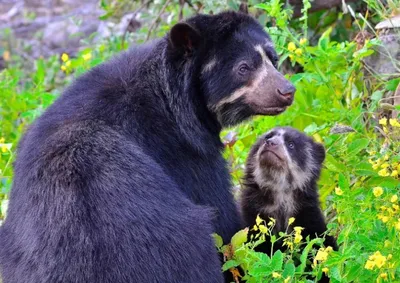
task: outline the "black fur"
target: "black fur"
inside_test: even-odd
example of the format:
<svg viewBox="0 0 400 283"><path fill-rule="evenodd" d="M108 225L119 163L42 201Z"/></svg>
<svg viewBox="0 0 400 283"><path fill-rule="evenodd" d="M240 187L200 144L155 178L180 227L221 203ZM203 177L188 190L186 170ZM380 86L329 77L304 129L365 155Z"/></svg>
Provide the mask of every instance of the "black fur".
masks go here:
<svg viewBox="0 0 400 283"><path fill-rule="evenodd" d="M51 282L205 282L223 282L220 263L210 234L216 231L227 242L240 227L239 218L230 189L230 178L221 151L223 146L218 136L223 125L217 120L217 112L212 111L214 104L245 84L245 80L238 82L229 68L235 65L237 60L255 53L252 44L270 40L262 28L252 17L232 12L227 12L212 16L199 15L173 27L170 35L143 46L133 48L108 62L96 67L76 80L61 96L29 129L20 143L15 168L15 176L11 193L8 215L0 231L0 268L4 283ZM218 63L211 72L202 73L202 68L210 58L217 58ZM256 113L243 106L246 115L238 115L234 120L234 124ZM272 106L289 106L292 100L278 97ZM269 47L268 53L275 57L273 48Z"/></svg>
<svg viewBox="0 0 400 283"><path fill-rule="evenodd" d="M269 222L270 216L276 219L275 232L285 231L290 217L294 217L295 221L290 227L299 226L306 228L301 232L304 239L309 235L311 240L317 236L323 236L327 229L322 211L320 207L317 188L317 184L325 155L324 147L293 128L285 128L276 128L261 137L252 148L248 157L244 181L244 187L241 198L241 204L242 216L246 226L254 227L257 215ZM289 213L286 205L278 203L278 196L281 192L286 200L293 198L294 210ZM268 239L257 249L270 255L271 249L270 240ZM336 241L332 236L326 235L324 244L337 250ZM256 166L262 169L262 183L255 175ZM280 151L267 146L272 141L278 147L285 150ZM285 149L294 164L289 168ZM284 249L282 242L274 245L274 249ZM276 151L283 160L278 159L275 154L269 152L270 149ZM300 177L309 176L304 182L296 182ZM279 140L279 133L283 133L283 138ZM281 188L276 188L277 184L284 184ZM301 170L294 173L294 168ZM289 147L290 142L292 147ZM276 206L276 209L271 209Z"/></svg>

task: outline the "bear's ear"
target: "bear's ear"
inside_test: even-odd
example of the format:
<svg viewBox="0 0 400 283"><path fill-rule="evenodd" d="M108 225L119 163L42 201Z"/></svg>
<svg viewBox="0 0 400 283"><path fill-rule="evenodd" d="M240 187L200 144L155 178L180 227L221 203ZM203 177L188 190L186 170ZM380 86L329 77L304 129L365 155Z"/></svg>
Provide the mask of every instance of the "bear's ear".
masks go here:
<svg viewBox="0 0 400 283"><path fill-rule="evenodd" d="M197 30L188 24L183 22L177 24L173 26L170 32L170 41L175 49L183 50L185 53L191 53L195 48L199 46L201 41L201 37Z"/></svg>

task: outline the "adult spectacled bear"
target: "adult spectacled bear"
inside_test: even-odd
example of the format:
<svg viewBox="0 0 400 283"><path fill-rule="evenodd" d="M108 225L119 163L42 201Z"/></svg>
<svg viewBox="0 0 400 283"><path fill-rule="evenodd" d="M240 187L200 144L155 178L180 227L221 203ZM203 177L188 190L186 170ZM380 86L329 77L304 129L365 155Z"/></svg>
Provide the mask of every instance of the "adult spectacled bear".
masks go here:
<svg viewBox="0 0 400 283"><path fill-rule="evenodd" d="M101 64L77 79L29 129L19 144L8 214L0 233L0 265L4 283L41 282L223 282L220 263L211 235L215 231L226 241L240 228L240 220L230 189L230 176L221 153L223 145L218 137L222 127L236 124L253 115L276 115L282 112L292 103L295 89L276 69L278 59L270 38L256 20L245 14L234 12L224 12L216 15L198 15L174 26L167 36L145 45L133 48L108 62Z"/></svg>

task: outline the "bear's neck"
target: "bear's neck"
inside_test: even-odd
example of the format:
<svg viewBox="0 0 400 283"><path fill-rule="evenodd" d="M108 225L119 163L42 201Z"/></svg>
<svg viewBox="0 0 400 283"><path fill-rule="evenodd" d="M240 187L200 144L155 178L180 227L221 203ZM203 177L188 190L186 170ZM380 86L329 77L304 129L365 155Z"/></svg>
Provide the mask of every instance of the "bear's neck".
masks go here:
<svg viewBox="0 0 400 283"><path fill-rule="evenodd" d="M158 71L158 75L161 79L164 87L161 91L167 102L168 111L173 117L183 139L193 147L196 151L207 154L213 154L218 153L222 150L223 146L219 136L221 127L213 115L208 109L200 91L201 88L199 80L199 74L193 59L187 59L186 62L179 64L170 61L166 53L168 48L162 48L163 51L161 63L162 64ZM160 44L167 44L164 41Z"/></svg>

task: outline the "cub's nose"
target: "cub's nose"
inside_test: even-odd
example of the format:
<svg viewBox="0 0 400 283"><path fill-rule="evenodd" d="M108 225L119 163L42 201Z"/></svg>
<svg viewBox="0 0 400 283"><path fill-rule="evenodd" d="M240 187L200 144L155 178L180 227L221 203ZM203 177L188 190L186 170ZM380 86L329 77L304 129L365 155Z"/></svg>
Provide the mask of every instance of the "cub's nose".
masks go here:
<svg viewBox="0 0 400 283"><path fill-rule="evenodd" d="M278 146L279 144L279 140L277 138L273 137L265 141L266 147L269 148L274 148Z"/></svg>
<svg viewBox="0 0 400 283"><path fill-rule="evenodd" d="M295 94L296 89L293 84L289 83L288 83L283 86L278 88L278 92L281 96L284 99L288 101L293 101L294 97L294 92Z"/></svg>

